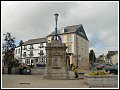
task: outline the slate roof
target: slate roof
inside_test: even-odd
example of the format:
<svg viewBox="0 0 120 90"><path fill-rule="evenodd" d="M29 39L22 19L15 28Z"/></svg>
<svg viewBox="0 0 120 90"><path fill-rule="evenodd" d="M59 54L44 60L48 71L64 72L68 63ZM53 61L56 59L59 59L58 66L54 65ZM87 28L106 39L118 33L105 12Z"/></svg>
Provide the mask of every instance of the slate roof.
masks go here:
<svg viewBox="0 0 120 90"><path fill-rule="evenodd" d="M29 45L33 44L46 43L47 42L47 38L45 38L47 37L43 38L31 39L25 42L23 42L23 45Z"/></svg>
<svg viewBox="0 0 120 90"><path fill-rule="evenodd" d="M88 41L89 41L87 37L83 27L82 24L78 24L80 25L75 25L64 27L58 30L58 33L59 35L66 34L74 33L80 36ZM49 35L47 37L55 35L55 31L54 31ZM64 30L62 33L61 30Z"/></svg>
<svg viewBox="0 0 120 90"><path fill-rule="evenodd" d="M106 54L107 58L109 58L114 55L119 53L117 52L119 51L108 51L107 56Z"/></svg>

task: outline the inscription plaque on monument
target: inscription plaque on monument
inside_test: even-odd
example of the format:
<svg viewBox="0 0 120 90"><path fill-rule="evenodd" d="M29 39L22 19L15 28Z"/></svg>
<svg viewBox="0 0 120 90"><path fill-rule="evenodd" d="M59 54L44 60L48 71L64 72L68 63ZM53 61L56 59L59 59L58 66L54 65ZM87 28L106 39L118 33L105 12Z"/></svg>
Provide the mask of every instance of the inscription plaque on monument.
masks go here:
<svg viewBox="0 0 120 90"><path fill-rule="evenodd" d="M60 68L61 67L61 63L60 58L59 56L54 56L52 60L52 67L55 68Z"/></svg>

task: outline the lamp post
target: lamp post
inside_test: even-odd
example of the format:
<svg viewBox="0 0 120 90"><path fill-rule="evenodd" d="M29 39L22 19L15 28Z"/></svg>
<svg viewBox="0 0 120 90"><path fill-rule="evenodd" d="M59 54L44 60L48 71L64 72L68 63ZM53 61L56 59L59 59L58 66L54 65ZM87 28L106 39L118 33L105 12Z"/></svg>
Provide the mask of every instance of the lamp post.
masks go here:
<svg viewBox="0 0 120 90"><path fill-rule="evenodd" d="M54 14L56 23L55 31L56 39L57 41L57 26L58 14L56 14L58 13Z"/></svg>
<svg viewBox="0 0 120 90"><path fill-rule="evenodd" d="M57 40L55 41L60 40L61 40L61 38L58 34L57 29L57 24L58 18L58 14L56 14L58 13L54 14L56 23L55 32L55 34L52 38L52 40Z"/></svg>

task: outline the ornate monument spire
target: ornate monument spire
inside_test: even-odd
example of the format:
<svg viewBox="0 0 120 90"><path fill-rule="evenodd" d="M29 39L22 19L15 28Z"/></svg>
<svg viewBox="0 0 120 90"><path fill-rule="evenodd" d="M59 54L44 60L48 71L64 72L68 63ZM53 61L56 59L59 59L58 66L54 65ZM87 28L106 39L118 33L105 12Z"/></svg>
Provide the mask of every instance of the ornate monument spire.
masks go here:
<svg viewBox="0 0 120 90"><path fill-rule="evenodd" d="M52 40L61 40L61 38L58 34L57 27L58 16L57 12L55 15L54 13L56 23L55 32L55 34L52 38Z"/></svg>

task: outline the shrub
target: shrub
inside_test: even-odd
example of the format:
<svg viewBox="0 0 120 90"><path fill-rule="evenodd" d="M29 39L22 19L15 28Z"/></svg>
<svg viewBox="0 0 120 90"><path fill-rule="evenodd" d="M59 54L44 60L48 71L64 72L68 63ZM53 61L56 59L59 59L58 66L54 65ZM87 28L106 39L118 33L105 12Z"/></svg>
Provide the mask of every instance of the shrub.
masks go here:
<svg viewBox="0 0 120 90"><path fill-rule="evenodd" d="M101 75L107 75L110 74L104 71L95 71L97 72L93 71L95 72L91 72L88 74L92 76Z"/></svg>

